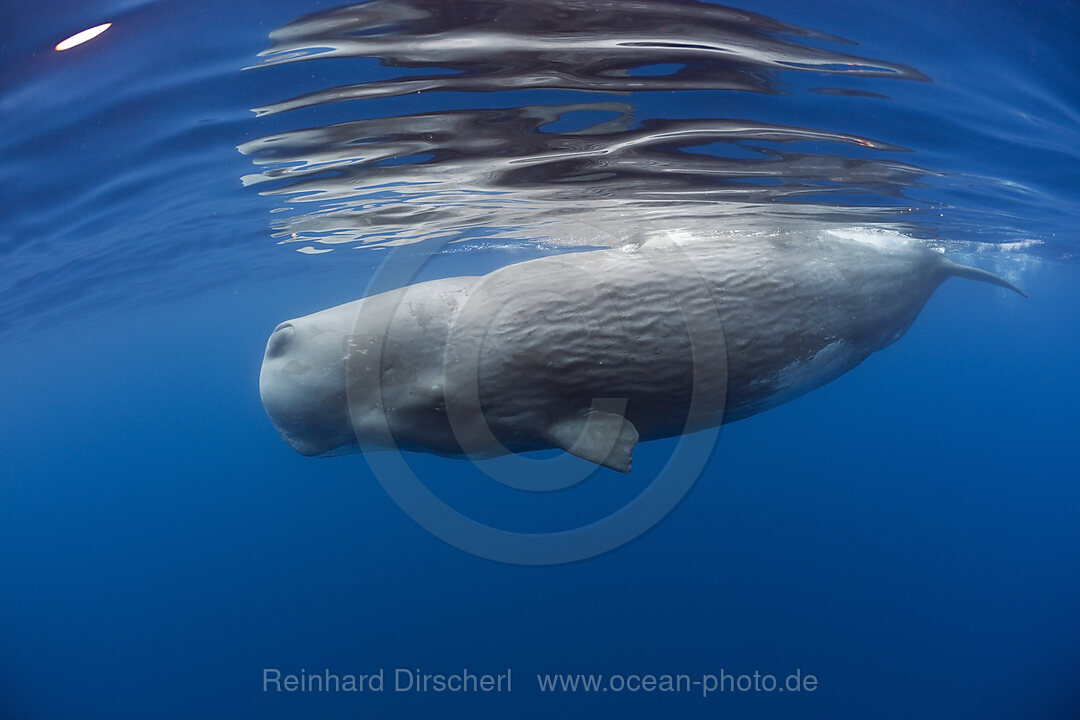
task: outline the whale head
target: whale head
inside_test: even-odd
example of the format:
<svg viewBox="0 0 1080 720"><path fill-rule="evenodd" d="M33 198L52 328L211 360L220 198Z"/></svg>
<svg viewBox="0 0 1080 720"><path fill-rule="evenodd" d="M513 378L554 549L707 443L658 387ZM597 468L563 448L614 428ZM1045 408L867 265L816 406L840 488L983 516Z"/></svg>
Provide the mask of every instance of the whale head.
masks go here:
<svg viewBox="0 0 1080 720"><path fill-rule="evenodd" d="M341 330L345 311L340 308L332 308L322 312L284 322L278 325L269 337L261 369L259 383L261 400L276 430L295 451L308 456L335 454L359 450L350 418L346 393L346 358L348 351L347 334Z"/></svg>
<svg viewBox="0 0 1080 720"><path fill-rule="evenodd" d="M260 375L260 396L275 429L298 452L305 455L337 455L393 448L418 448L452 454L460 450L444 409L443 385L444 351L452 319L477 279L467 276L428 281L371 296L279 324L268 340Z"/></svg>

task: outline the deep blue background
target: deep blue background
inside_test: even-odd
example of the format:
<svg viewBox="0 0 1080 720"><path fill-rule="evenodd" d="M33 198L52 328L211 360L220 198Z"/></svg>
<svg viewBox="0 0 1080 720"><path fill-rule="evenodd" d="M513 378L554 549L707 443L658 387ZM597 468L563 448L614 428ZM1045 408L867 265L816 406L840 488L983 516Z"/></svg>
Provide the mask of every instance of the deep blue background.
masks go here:
<svg viewBox="0 0 1080 720"><path fill-rule="evenodd" d="M706 473L669 519L626 547L586 562L551 568L505 567L461 553L425 533L391 502L359 456L316 461L297 456L276 436L258 401L257 372L267 334L281 320L356 297L375 261L359 252L303 257L268 240L270 202L238 184L252 164L234 146L306 119L253 119L248 108L309 88L306 67L242 73L274 29L318 3L127 3L7 6L0 61L0 181L3 191L0 399L0 719L12 718L589 717L599 714L804 718L1074 718L1080 710L1080 488L1076 483L1080 281L1077 253L1077 11L1067 4L1001 5L761 2L745 7L860 42L859 53L912 64L936 82L890 86L891 101L868 101L865 115L839 117L825 96L724 96L724 114L837 128L912 147L923 166L1023 183L1028 192L964 198L953 185L921 190L961 218L1002 211L1001 233L1012 239L1027 225L1042 245L1024 253L987 252L985 266L1007 270L1032 297L1026 301L997 288L954 280L939 290L907 337L837 382L781 408L725 428ZM515 692L508 696L263 694L262 667L355 672L399 666L441 671L514 669ZM535 672L720 672L812 672L821 684L813 695L538 695ZM415 458L432 481L467 488L481 477L463 462ZM72 32L111 18L117 26L73 55L52 53L51 46ZM667 112L708 114L717 96L673 100ZM461 254L448 264L491 264L493 257ZM618 493L620 476L605 472L593 482ZM442 106L480 102L475 95L440 99ZM428 101L404 98L392 107L399 113ZM348 113L336 106L319 114L320 123ZM647 461L665 447L641 447Z"/></svg>

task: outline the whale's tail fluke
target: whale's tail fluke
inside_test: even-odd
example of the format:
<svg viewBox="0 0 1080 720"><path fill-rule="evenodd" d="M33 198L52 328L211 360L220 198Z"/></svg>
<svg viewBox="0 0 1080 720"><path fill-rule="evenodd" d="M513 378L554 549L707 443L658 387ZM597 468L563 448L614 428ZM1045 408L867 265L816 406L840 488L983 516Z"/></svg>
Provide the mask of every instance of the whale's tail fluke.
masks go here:
<svg viewBox="0 0 1080 720"><path fill-rule="evenodd" d="M1029 296L1013 284L999 276L984 270L960 264L944 258L944 264L949 276L963 277L970 279L989 283L1009 289L1017 293L1026 298Z"/></svg>

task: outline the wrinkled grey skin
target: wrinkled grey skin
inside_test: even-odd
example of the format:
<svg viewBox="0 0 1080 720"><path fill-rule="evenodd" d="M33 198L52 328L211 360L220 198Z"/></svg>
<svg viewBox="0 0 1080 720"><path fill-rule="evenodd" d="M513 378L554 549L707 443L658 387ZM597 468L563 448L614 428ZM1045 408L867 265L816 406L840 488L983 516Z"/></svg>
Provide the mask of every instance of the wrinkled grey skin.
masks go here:
<svg viewBox="0 0 1080 720"><path fill-rule="evenodd" d="M940 254L900 235L826 231L818 237L733 237L677 244L653 240L633 249L601 250L542 258L505 267L481 277L457 277L420 283L282 323L269 338L260 378L262 402L279 433L301 454L314 455L391 447L449 455L484 457L555 446L626 473L635 442L691 432L754 415L831 381L902 336L939 285L950 276L963 276L1017 289L994 275L953 263Z"/></svg>

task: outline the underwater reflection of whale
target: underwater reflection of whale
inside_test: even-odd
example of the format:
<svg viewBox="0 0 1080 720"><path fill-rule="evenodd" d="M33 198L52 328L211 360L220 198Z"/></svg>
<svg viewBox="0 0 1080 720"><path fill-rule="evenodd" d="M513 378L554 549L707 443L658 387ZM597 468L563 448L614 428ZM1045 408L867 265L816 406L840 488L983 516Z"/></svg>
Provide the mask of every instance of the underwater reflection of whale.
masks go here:
<svg viewBox="0 0 1080 720"><path fill-rule="evenodd" d="M628 473L636 442L700 430L755 414L830 382L903 335L937 287L950 276L966 277L1021 291L993 274L954 263L925 245L895 233L850 230L822 232L812 237L745 235L679 242L649 240L639 246L547 257L507 266L484 276L448 278L415 284L281 323L269 338L260 376L261 399L274 425L293 448L305 456L387 448L479 457L556 447L601 465Z"/></svg>

